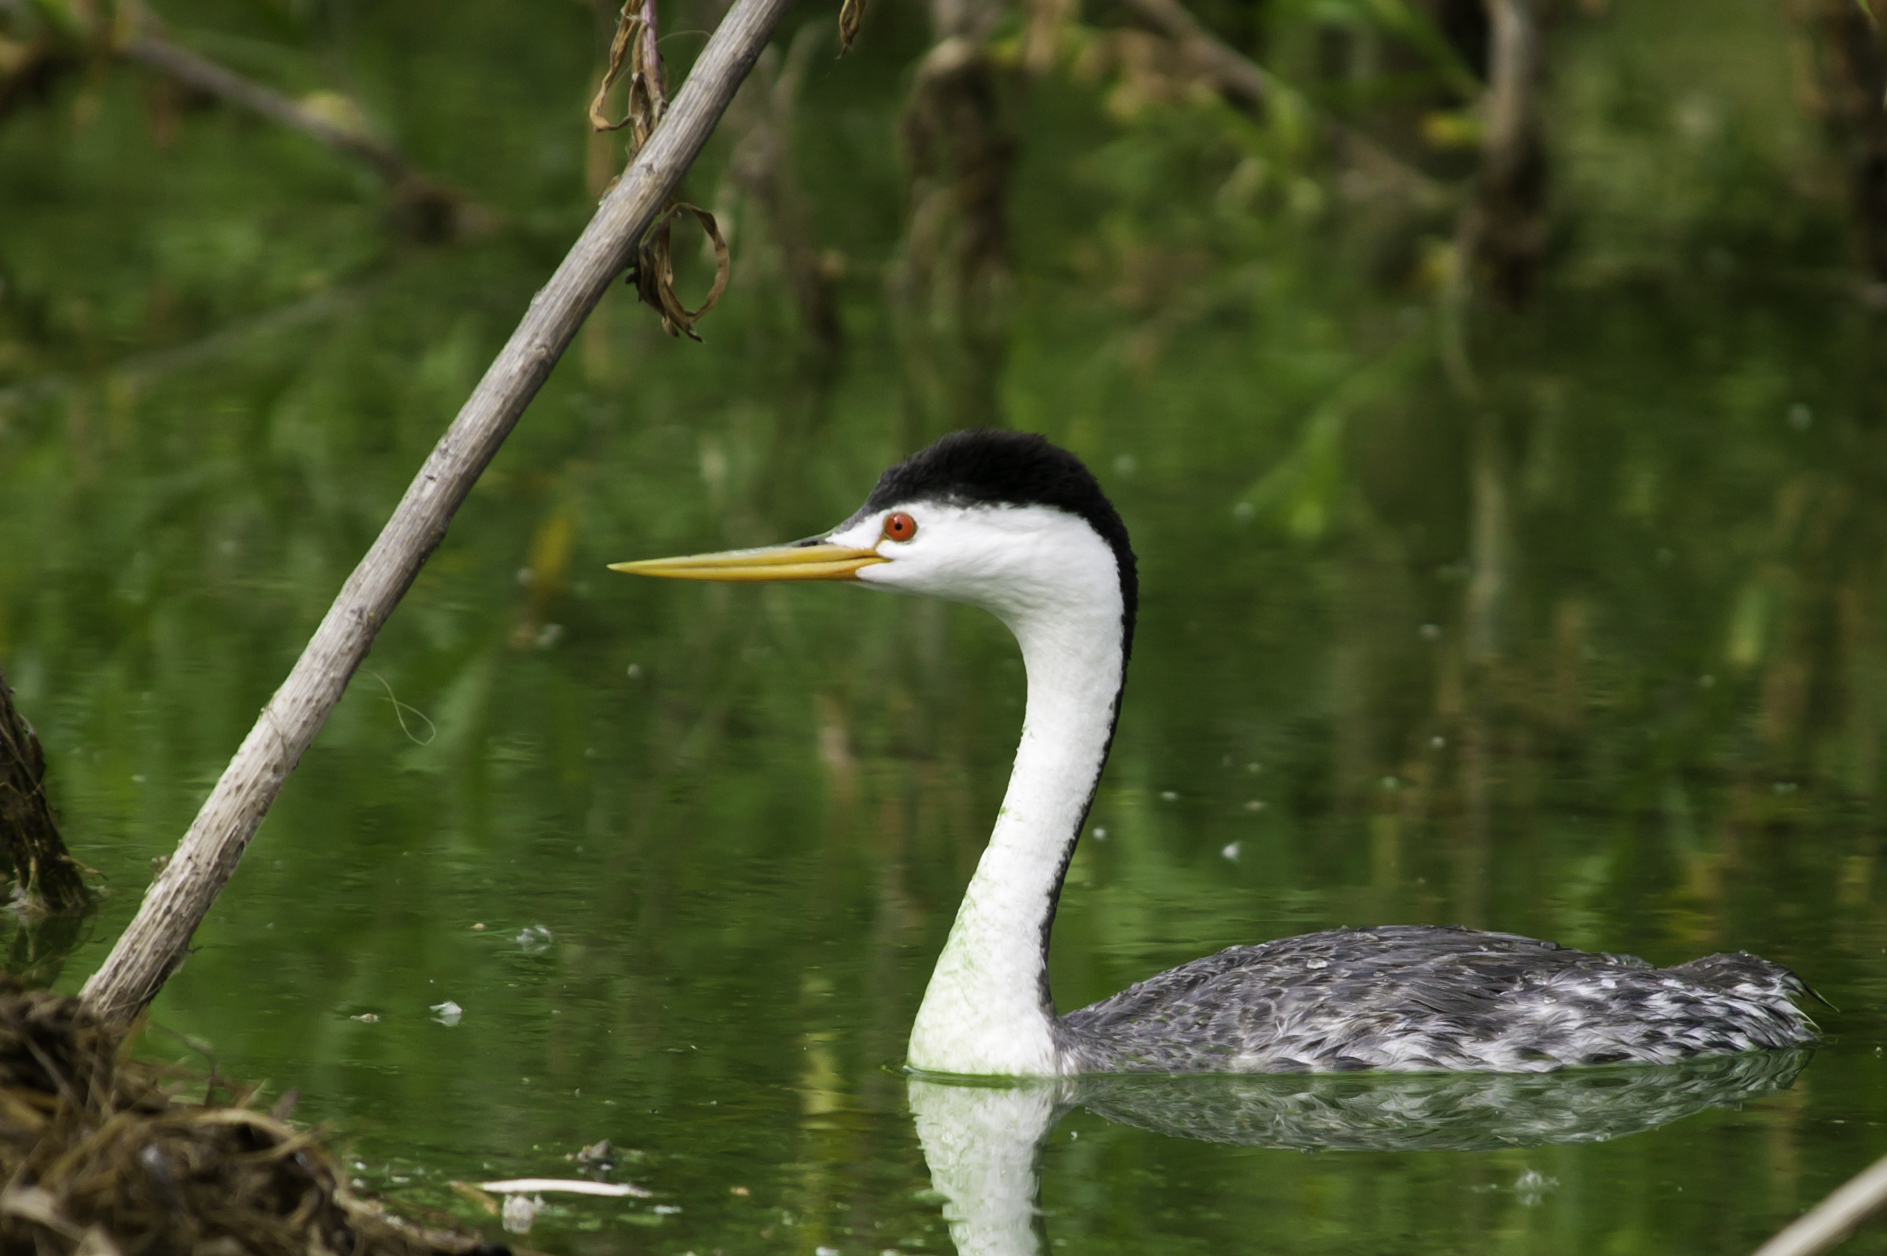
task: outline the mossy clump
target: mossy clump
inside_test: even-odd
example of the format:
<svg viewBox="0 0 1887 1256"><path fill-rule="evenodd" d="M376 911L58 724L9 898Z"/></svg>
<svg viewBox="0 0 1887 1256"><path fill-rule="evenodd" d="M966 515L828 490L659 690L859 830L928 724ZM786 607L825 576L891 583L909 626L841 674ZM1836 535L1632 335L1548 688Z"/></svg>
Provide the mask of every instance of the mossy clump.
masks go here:
<svg viewBox="0 0 1887 1256"><path fill-rule="evenodd" d="M416 1226L349 1192L342 1167L315 1132L288 1124L285 1103L272 1113L252 1106L254 1094L214 1079L194 1079L127 1055L124 1035L102 1024L76 999L28 989L0 975L0 1228L0 1252L55 1256L422 1256L504 1252L475 1234Z"/></svg>

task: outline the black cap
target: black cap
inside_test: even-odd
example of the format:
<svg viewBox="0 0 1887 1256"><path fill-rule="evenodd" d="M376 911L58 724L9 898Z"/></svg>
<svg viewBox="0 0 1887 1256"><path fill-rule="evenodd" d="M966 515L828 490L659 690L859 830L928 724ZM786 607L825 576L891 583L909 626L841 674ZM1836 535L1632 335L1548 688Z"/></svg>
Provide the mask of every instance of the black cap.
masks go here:
<svg viewBox="0 0 1887 1256"><path fill-rule="evenodd" d="M1123 653L1130 656L1137 608L1137 569L1127 529L1091 472L1077 457L1036 434L990 429L977 429L951 433L884 472L856 518L903 504L927 501L956 505L1045 506L1082 518L1111 547L1117 560L1123 603Z"/></svg>

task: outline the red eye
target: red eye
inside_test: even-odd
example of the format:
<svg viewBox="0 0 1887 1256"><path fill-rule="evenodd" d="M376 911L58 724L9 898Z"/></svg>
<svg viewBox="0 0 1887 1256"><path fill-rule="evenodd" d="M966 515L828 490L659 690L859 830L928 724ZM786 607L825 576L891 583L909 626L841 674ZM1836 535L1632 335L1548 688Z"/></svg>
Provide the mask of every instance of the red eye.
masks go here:
<svg viewBox="0 0 1887 1256"><path fill-rule="evenodd" d="M910 540L917 532L917 523L909 514L902 512L894 512L885 517L882 534L888 539L901 542Z"/></svg>

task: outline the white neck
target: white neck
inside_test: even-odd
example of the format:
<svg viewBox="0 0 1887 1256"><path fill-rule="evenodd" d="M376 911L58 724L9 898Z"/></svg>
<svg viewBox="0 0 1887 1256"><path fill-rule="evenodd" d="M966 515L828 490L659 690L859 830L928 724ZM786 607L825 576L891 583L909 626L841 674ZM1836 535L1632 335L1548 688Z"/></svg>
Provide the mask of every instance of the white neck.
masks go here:
<svg viewBox="0 0 1887 1256"><path fill-rule="evenodd" d="M990 606L1009 626L1021 645L1029 691L1021 738L1003 806L933 974L915 1022L909 1046L909 1065L936 1072L1038 1076L1059 1073L1046 968L1048 932L1065 871L1106 755L1124 670L1122 604L1112 557L1096 539L1111 579L1072 578L1066 591L1050 590L1025 604Z"/></svg>

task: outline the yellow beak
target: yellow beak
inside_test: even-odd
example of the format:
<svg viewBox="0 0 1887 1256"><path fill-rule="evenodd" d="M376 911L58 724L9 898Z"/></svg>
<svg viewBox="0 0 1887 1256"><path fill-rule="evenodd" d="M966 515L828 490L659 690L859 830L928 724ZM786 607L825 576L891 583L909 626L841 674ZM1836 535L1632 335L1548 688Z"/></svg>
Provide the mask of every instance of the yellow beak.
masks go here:
<svg viewBox="0 0 1887 1256"><path fill-rule="evenodd" d="M822 542L611 564L610 570L664 578L730 582L855 579L857 570L869 565L889 561L875 552Z"/></svg>

